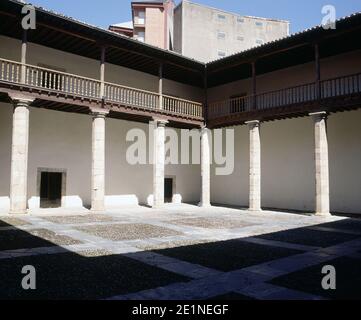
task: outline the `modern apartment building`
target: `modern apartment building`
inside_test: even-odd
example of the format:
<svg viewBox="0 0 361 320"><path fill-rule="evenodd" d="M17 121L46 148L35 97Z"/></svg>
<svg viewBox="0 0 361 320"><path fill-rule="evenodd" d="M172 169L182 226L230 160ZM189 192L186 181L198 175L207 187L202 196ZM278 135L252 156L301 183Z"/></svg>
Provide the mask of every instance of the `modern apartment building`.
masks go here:
<svg viewBox="0 0 361 320"><path fill-rule="evenodd" d="M174 15L174 47L175 51L187 56L203 62L207 62L228 56L238 52L246 50L289 35L289 22L287 21L247 16L227 12L214 8L209 7L184 0L175 8Z"/></svg>
<svg viewBox="0 0 361 320"><path fill-rule="evenodd" d="M2 0L0 4L0 213L23 213L56 203L60 208L90 208L95 212L125 205L149 204L156 208L163 207L166 198L175 202L198 203L207 208L211 203L247 207L254 211L269 208L314 212L321 215L337 212L361 214L361 145L361 41L354 41L360 37L361 13L338 20L336 30L326 30L319 26L262 46L205 64L172 52L158 48L41 8L36 8L37 26L35 30L24 30L21 25L23 3L15 0ZM166 137L174 131L180 136L180 129L196 131L200 162L187 164L167 162ZM235 137L230 143L234 150L234 171L218 176L216 163L211 161L215 145L209 139L220 132L224 134L227 128ZM154 162L132 163L126 158L129 147L128 133L134 129L143 132L146 139L152 141L143 152L152 153Z"/></svg>
<svg viewBox="0 0 361 320"><path fill-rule="evenodd" d="M289 35L289 21L243 16L198 4L185 0L175 7L173 0L132 2L132 11L133 21L111 25L110 30L164 49L173 50L181 54L202 62L207 62L221 58Z"/></svg>
<svg viewBox="0 0 361 320"><path fill-rule="evenodd" d="M152 0L150 1L134 1L131 3L132 15L132 21L112 25L108 28L111 30L138 40L158 47L164 49L173 50L173 22L174 4L173 0Z"/></svg>

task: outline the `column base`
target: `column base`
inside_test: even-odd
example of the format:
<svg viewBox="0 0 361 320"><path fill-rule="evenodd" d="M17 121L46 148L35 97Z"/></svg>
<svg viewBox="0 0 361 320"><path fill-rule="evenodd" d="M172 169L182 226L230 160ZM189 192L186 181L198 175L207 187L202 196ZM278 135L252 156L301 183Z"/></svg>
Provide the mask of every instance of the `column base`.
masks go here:
<svg viewBox="0 0 361 320"><path fill-rule="evenodd" d="M163 205L154 205L153 204L152 209L163 209L165 206L165 204L161 204Z"/></svg>
<svg viewBox="0 0 361 320"><path fill-rule="evenodd" d="M91 207L90 212L92 214L99 214L104 213L106 212L105 208L101 209L92 209Z"/></svg>
<svg viewBox="0 0 361 320"><path fill-rule="evenodd" d="M262 208L248 208L248 211L253 212L262 212L263 211Z"/></svg>
<svg viewBox="0 0 361 320"><path fill-rule="evenodd" d="M10 210L9 213L11 215L17 215L28 214L28 210L18 210L14 211Z"/></svg>
<svg viewBox="0 0 361 320"><path fill-rule="evenodd" d="M213 206L209 203L204 203L200 202L198 205L198 207L203 208L210 208Z"/></svg>
<svg viewBox="0 0 361 320"><path fill-rule="evenodd" d="M313 215L320 217L331 217L332 215L332 214L328 212L329 213L316 213Z"/></svg>

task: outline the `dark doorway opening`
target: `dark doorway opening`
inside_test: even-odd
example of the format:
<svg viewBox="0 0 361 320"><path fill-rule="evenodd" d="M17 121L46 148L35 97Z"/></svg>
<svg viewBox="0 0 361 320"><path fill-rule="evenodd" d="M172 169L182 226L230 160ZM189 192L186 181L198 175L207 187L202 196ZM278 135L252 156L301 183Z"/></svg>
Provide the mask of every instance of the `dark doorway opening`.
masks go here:
<svg viewBox="0 0 361 320"><path fill-rule="evenodd" d="M56 208L61 207L62 189L62 173L54 172L41 172L40 196L40 208Z"/></svg>
<svg viewBox="0 0 361 320"><path fill-rule="evenodd" d="M165 178L164 198L164 201L167 203L171 203L173 199L173 179L171 178Z"/></svg>

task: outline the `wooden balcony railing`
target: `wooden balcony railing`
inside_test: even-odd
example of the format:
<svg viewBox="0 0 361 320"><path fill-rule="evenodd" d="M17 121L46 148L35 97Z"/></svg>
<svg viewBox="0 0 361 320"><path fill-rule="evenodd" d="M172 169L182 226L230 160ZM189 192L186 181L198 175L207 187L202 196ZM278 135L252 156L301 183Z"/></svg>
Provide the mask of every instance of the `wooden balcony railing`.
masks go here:
<svg viewBox="0 0 361 320"><path fill-rule="evenodd" d="M153 109L157 109L159 106L159 101L160 97L159 94L152 92L136 89L109 83L105 83L105 99L111 102L119 103L128 106L134 106L142 108Z"/></svg>
<svg viewBox="0 0 361 320"><path fill-rule="evenodd" d="M163 95L163 109L170 112L175 113L184 114L185 112L191 116L201 118L202 116L203 110L202 104L178 98L170 97L172 96Z"/></svg>
<svg viewBox="0 0 361 320"><path fill-rule="evenodd" d="M21 69L22 67L21 63L5 60L0 60L0 80L1 80L9 82L20 83L21 79Z"/></svg>
<svg viewBox="0 0 361 320"><path fill-rule="evenodd" d="M355 74L353 75L345 76L321 81L320 83L316 83L316 82L294 87L287 88L275 91L263 93L253 96L248 96L214 102L209 104L209 119L214 119L229 115L250 111L257 111L300 104L304 103L304 104L330 98L339 97L360 93L361 93L361 74Z"/></svg>
<svg viewBox="0 0 361 320"><path fill-rule="evenodd" d="M100 99L104 98L105 102L144 109L144 110L165 112L177 115L185 116L201 120L203 107L201 103L186 100L171 96L167 96L152 92L106 82L104 84L104 97L101 97L102 91L102 85L101 81L35 66L27 65L23 65L18 62L0 59L0 81L5 82L13 83L33 88L43 89L46 91L66 94L78 97L94 99Z"/></svg>
<svg viewBox="0 0 361 320"><path fill-rule="evenodd" d="M26 66L26 73L25 84L32 87L45 88L52 91L57 91L65 93L72 95L85 97L92 98L99 98L101 82L99 81L83 77L43 68L30 66Z"/></svg>

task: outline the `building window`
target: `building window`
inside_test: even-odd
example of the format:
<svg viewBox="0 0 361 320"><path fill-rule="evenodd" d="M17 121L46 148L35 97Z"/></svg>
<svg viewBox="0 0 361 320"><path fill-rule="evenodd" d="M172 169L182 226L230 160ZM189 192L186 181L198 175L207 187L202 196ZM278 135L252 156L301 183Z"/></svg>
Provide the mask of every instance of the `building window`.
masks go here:
<svg viewBox="0 0 361 320"><path fill-rule="evenodd" d="M240 41L244 41L244 37L242 36L237 36L237 40Z"/></svg>
<svg viewBox="0 0 361 320"><path fill-rule="evenodd" d="M239 17L238 19L237 17L237 22L240 23L244 23L244 19Z"/></svg>
<svg viewBox="0 0 361 320"><path fill-rule="evenodd" d="M257 25L255 26L262 27L263 27L263 22L256 21L258 22L254 23Z"/></svg>
<svg viewBox="0 0 361 320"><path fill-rule="evenodd" d="M137 40L141 42L145 42L145 32L138 32L137 36Z"/></svg>
<svg viewBox="0 0 361 320"><path fill-rule="evenodd" d="M218 51L218 57L225 57L226 55L227 54L223 51Z"/></svg>
<svg viewBox="0 0 361 320"><path fill-rule="evenodd" d="M221 40L225 40L226 36L227 35L223 32L218 32L217 37L217 38Z"/></svg>
<svg viewBox="0 0 361 320"><path fill-rule="evenodd" d="M146 24L145 23L145 11L139 11L138 13L137 20L137 24L142 25Z"/></svg>
<svg viewBox="0 0 361 320"><path fill-rule="evenodd" d="M264 41L260 39L257 39L256 42L257 45L261 45L264 44Z"/></svg>
<svg viewBox="0 0 361 320"><path fill-rule="evenodd" d="M226 16L222 14L218 14L218 20L223 21L227 20L226 19Z"/></svg>

